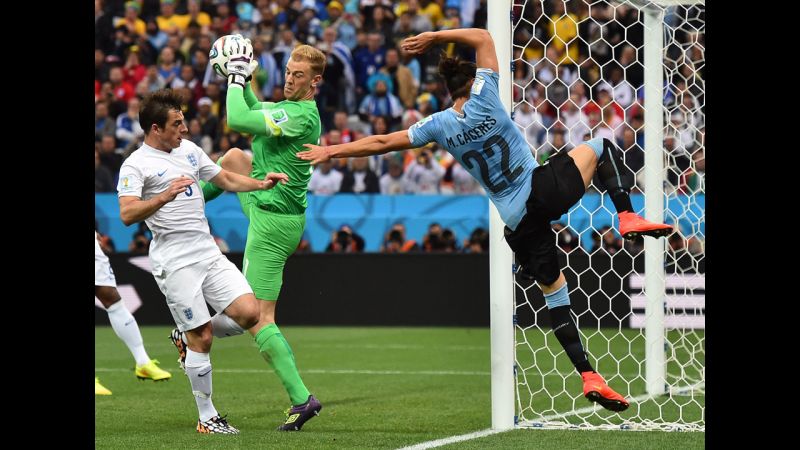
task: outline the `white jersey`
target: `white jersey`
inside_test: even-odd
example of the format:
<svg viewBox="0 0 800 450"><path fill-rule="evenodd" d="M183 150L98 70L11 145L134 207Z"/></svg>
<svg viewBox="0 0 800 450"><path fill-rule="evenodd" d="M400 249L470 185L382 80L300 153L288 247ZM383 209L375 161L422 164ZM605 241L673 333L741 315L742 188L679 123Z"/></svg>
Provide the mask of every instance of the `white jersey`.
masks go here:
<svg viewBox="0 0 800 450"><path fill-rule="evenodd" d="M184 193L178 194L174 200L166 204L145 220L153 235L149 253L153 266L153 275L161 275L164 270L173 271L186 266L222 254L210 233L207 219L204 212L205 204L199 180L207 181L216 176L222 169L211 161L201 148L188 140L182 139L180 146L168 153L144 144L125 161L120 169L119 182L117 188L119 197L134 196L146 201L166 190L171 182L182 175L195 181Z"/></svg>

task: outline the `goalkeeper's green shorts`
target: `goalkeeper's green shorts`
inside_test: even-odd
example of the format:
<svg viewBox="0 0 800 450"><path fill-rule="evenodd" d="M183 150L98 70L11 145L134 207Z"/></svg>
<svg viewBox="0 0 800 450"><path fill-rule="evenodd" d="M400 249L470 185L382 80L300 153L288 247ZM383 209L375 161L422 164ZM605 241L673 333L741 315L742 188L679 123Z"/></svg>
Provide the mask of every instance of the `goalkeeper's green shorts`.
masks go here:
<svg viewBox="0 0 800 450"><path fill-rule="evenodd" d="M263 209L255 201L254 197L248 193L237 193L243 210L249 221L243 265L243 274L252 288L257 299L269 301L277 301L283 279L283 269L288 258L296 250L304 232L305 222L305 214L294 215L278 213Z"/></svg>

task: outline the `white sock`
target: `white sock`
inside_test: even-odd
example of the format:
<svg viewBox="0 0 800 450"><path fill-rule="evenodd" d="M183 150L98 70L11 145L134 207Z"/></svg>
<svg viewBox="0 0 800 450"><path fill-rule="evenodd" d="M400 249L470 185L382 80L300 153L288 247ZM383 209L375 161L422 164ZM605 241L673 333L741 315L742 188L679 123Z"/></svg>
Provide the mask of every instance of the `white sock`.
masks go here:
<svg viewBox="0 0 800 450"><path fill-rule="evenodd" d="M186 374L188 375L199 413L199 417L201 421L206 421L213 417L219 415L213 404L211 399L212 393L212 369L209 353L203 353L195 352L187 348L187 354L185 363L186 369Z"/></svg>
<svg viewBox="0 0 800 450"><path fill-rule="evenodd" d="M145 350L143 344L143 340L137 323L134 317L125 306L123 301L121 300L108 307L107 311L112 327L117 335L127 346L135 359L137 365L146 364L150 359Z"/></svg>
<svg viewBox="0 0 800 450"><path fill-rule="evenodd" d="M230 317L223 313L219 313L211 318L212 332L215 337L221 338L243 334L245 330L241 327Z"/></svg>

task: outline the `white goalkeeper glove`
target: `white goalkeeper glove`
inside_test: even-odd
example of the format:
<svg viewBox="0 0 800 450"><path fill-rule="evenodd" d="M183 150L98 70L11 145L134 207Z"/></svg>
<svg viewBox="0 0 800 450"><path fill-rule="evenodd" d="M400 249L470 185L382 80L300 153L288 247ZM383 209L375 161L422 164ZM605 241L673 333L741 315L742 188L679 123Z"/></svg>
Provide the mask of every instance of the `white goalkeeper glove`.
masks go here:
<svg viewBox="0 0 800 450"><path fill-rule="evenodd" d="M254 59L252 45L249 39L244 39L239 35L234 35L234 38L227 40L226 45L229 55L227 64L228 76L228 84L238 84L244 88L245 84L250 78L252 73L259 64Z"/></svg>

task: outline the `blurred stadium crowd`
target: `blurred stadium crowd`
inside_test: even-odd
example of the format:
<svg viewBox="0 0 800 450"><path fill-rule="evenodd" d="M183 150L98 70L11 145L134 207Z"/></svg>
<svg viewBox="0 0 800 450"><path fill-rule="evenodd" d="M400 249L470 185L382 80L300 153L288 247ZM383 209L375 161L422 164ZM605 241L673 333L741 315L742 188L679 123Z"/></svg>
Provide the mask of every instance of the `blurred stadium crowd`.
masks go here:
<svg viewBox="0 0 800 450"><path fill-rule="evenodd" d="M259 67L254 76L254 92L263 101L283 101L283 70L291 50L300 43L312 45L327 53L327 66L316 97L323 125L322 144L346 143L366 136L405 129L426 116L450 107L452 102L436 71L440 51L472 58L469 51L451 44L418 56L408 55L398 44L408 36L439 29L487 26L487 0L95 0L95 192L115 192L121 162L143 142L143 132L138 123L138 106L143 95L166 86L181 92L190 139L215 160L232 147L250 149L250 137L229 129L226 122L226 82L212 73L207 60L212 43L220 36L237 32L252 40ZM557 151L568 150L592 136L613 138L624 151L626 164L637 173L637 187L642 186L644 158L643 17L634 7L593 0L514 1L514 121L520 126L540 164ZM664 18L671 36L665 51L665 154L669 189L681 195L704 191L704 11L694 7L671 7ZM315 196L341 193L424 194L484 194L480 186L448 152L435 145L377 156L336 160L317 166L308 189ZM485 251L488 245L487 230L478 229L460 242L450 231L433 224L423 243L406 240L398 226L388 229L382 251ZM333 235L327 251L359 251L357 233L344 226ZM597 241L604 248L622 247L616 234L598 229ZM559 245L569 247L569 238L559 232Z"/></svg>

